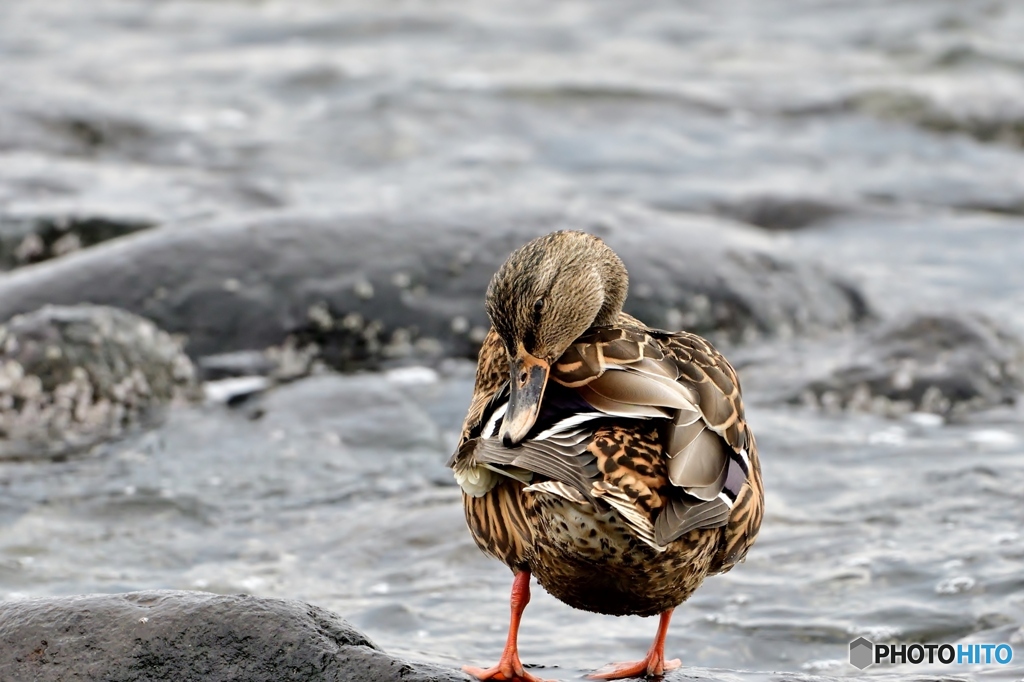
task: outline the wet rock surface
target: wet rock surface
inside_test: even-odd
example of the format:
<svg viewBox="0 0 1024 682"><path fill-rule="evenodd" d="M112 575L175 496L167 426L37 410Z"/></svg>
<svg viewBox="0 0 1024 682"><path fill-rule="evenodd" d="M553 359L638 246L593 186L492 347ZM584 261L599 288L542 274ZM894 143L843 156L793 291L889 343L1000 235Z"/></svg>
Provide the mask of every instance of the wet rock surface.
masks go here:
<svg viewBox="0 0 1024 682"><path fill-rule="evenodd" d="M953 417L973 411L1014 404L1024 388L1024 342L982 316L963 314L921 315L888 323L880 329L865 335L857 342L852 360L825 379L810 382L794 401L833 410L847 409L893 416L921 412Z"/></svg>
<svg viewBox="0 0 1024 682"><path fill-rule="evenodd" d="M299 602L193 592L160 590L111 595L95 595L45 599L0 604L0 680L46 682L72 679L101 680L108 682L165 681L172 682L245 680L249 682L343 682L402 680L429 682L469 680L464 674L427 664L407 661L389 655L338 616L318 607Z"/></svg>
<svg viewBox="0 0 1024 682"><path fill-rule="evenodd" d="M157 420L162 410L174 403L199 397L193 366L178 342L146 319L115 308L87 305L67 307L49 305L29 314L15 316L0 327L0 459L64 456L111 438L144 421Z"/></svg>
<svg viewBox="0 0 1024 682"><path fill-rule="evenodd" d="M11 268L66 255L108 240L152 227L153 223L144 218L114 215L78 215L74 214L44 215L12 215L0 215L0 268Z"/></svg>
<svg viewBox="0 0 1024 682"><path fill-rule="evenodd" d="M343 369L378 364L383 360L408 357L473 356L488 326L481 304L489 278L512 250L534 236L562 228L586 229L604 237L622 257L631 275L631 294L626 308L657 328L687 328L719 338L736 340L849 328L869 315L866 303L853 286L809 264L794 261L750 228L707 217L666 217L644 210L599 206L570 211L546 206L512 212L485 206L447 211L395 212L321 216L297 214L151 231L0 279L0 318L48 302L70 304L84 300L117 306L151 318L164 329L189 335L188 352L198 356L281 345L291 336L298 347L314 344L327 365Z"/></svg>

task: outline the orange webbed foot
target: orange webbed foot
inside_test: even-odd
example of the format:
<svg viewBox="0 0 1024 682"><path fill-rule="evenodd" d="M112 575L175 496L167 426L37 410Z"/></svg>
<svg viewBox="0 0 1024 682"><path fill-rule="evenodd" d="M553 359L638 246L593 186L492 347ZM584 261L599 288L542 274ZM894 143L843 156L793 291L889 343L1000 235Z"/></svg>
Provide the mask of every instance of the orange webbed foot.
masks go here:
<svg viewBox="0 0 1024 682"><path fill-rule="evenodd" d="M468 674L482 681L489 680L512 682L555 682L540 678L526 672L517 658L513 661L501 661L493 667L486 669L469 666L463 666L462 670Z"/></svg>
<svg viewBox="0 0 1024 682"><path fill-rule="evenodd" d="M679 659L666 660L660 657L649 657L639 661L606 665L588 676L589 679L613 680L638 677L653 677L661 675L665 672L679 668L682 664Z"/></svg>

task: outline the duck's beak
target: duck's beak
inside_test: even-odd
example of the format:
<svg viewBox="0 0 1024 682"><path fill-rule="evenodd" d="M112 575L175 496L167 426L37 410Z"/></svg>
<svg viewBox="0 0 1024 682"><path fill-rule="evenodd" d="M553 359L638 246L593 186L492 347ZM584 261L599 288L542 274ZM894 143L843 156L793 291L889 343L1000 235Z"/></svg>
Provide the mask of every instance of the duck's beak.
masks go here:
<svg viewBox="0 0 1024 682"><path fill-rule="evenodd" d="M510 362L511 377L509 406L504 417L500 434L503 444L507 447L512 447L522 441L536 422L548 377L550 366L548 362L529 354L520 344L518 354Z"/></svg>

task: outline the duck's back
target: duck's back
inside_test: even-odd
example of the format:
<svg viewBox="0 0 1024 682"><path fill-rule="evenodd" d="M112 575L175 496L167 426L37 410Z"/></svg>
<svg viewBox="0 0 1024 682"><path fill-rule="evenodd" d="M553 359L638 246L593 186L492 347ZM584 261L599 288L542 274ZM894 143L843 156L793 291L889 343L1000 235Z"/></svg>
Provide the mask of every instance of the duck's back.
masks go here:
<svg viewBox="0 0 1024 682"><path fill-rule="evenodd" d="M682 603L708 574L727 571L743 557L759 531L763 500L756 446L745 421L736 372L709 343L697 335L655 331L622 314L619 326L594 328L579 338L552 366L538 421L519 447L505 448L497 436L507 401L508 364L501 344L492 331L481 350L475 393L459 448L450 462L463 489L468 523L479 546L515 569L530 570L549 592L574 607L611 614L655 614Z"/></svg>

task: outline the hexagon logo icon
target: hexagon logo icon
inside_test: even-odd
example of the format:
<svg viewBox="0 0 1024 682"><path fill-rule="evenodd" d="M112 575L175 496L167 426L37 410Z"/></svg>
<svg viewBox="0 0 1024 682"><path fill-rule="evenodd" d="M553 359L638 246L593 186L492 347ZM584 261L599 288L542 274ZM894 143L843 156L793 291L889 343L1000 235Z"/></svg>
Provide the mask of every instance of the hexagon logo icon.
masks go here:
<svg viewBox="0 0 1024 682"><path fill-rule="evenodd" d="M850 649L849 660L852 665L862 670L873 664L873 660L874 644L862 636L850 643Z"/></svg>

